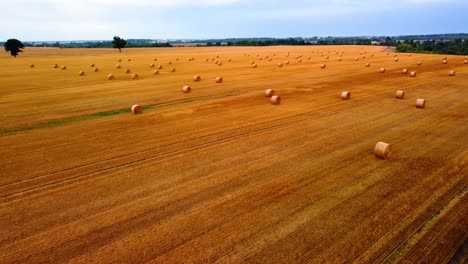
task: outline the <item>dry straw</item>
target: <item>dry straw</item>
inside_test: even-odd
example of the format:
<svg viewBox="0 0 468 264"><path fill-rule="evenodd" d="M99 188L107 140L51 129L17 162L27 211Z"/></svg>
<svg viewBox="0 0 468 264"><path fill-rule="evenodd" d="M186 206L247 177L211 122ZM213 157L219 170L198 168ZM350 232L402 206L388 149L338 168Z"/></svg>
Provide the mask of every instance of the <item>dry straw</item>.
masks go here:
<svg viewBox="0 0 468 264"><path fill-rule="evenodd" d="M100 70L97 68L98 67L94 68L94 70L92 71L97 72Z"/></svg>
<svg viewBox="0 0 468 264"><path fill-rule="evenodd" d="M322 64L321 63L320 68L325 69L326 68L326 64Z"/></svg>
<svg viewBox="0 0 468 264"><path fill-rule="evenodd" d="M406 68L402 70L402 74L407 74L408 72L408 68L407 70Z"/></svg>
<svg viewBox="0 0 468 264"><path fill-rule="evenodd" d="M397 57L393 60L396 62L400 61L399 60L399 58Z"/></svg>
<svg viewBox="0 0 468 264"><path fill-rule="evenodd" d="M275 105L279 105L281 102L281 98L279 96L273 95L270 99L271 104Z"/></svg>
<svg viewBox="0 0 468 264"><path fill-rule="evenodd" d="M275 93L273 89L266 89L264 93L265 97L272 97Z"/></svg>
<svg viewBox="0 0 468 264"><path fill-rule="evenodd" d="M95 64L93 63L89 66L91 67L95 67Z"/></svg>
<svg viewBox="0 0 468 264"><path fill-rule="evenodd" d="M61 66L63 67L60 69L65 70L68 68L66 66Z"/></svg>
<svg viewBox="0 0 468 264"><path fill-rule="evenodd" d="M253 64L252 67L253 68L257 68L257 64Z"/></svg>
<svg viewBox="0 0 468 264"><path fill-rule="evenodd" d="M223 82L223 78L221 77L216 77L215 81L217 82L215 83L222 83Z"/></svg>
<svg viewBox="0 0 468 264"><path fill-rule="evenodd" d="M417 65L421 65L422 63L423 62L419 61L418 60Z"/></svg>
<svg viewBox="0 0 468 264"><path fill-rule="evenodd" d="M126 74L130 74L131 72L131 70L130 69L126 69L125 72Z"/></svg>
<svg viewBox="0 0 468 264"><path fill-rule="evenodd" d="M447 60L443 60L442 64L443 62L443 64L447 64Z"/></svg>
<svg viewBox="0 0 468 264"><path fill-rule="evenodd" d="M280 67L283 67L283 63L279 62L281 63L278 63L279 68Z"/></svg>
<svg viewBox="0 0 468 264"><path fill-rule="evenodd" d="M175 68L171 68L170 70L171 72L175 72L177 70Z"/></svg>
<svg viewBox="0 0 468 264"><path fill-rule="evenodd" d="M341 94L341 98L344 100L347 100L351 98L351 93L347 91L343 91Z"/></svg>
<svg viewBox="0 0 468 264"><path fill-rule="evenodd" d="M388 159L391 157L392 153L392 149L390 144L383 142L379 142L375 145L374 149L374 153L376 157L383 159Z"/></svg>
<svg viewBox="0 0 468 264"><path fill-rule="evenodd" d="M455 71L454 70L450 70L449 72L449 76L455 76Z"/></svg>
<svg viewBox="0 0 468 264"><path fill-rule="evenodd" d="M366 67L370 67L370 63L366 63L365 66Z"/></svg>
<svg viewBox="0 0 468 264"><path fill-rule="evenodd" d="M397 99L403 99L405 95L405 92L402 90L397 90L395 95Z"/></svg>
<svg viewBox="0 0 468 264"><path fill-rule="evenodd" d="M84 71L80 71L79 74L80 76L84 76L85 74L85 72Z"/></svg>
<svg viewBox="0 0 468 264"><path fill-rule="evenodd" d="M121 65L116 65L116 68L119 69L121 68Z"/></svg>
<svg viewBox="0 0 468 264"><path fill-rule="evenodd" d="M58 64L54 64L53 67L54 68L59 68Z"/></svg>
<svg viewBox="0 0 468 264"><path fill-rule="evenodd" d="M131 78L134 79L138 79L139 77L139 75L135 73L131 75Z"/></svg>
<svg viewBox="0 0 468 264"><path fill-rule="evenodd" d="M468 60L464 60L464 64L468 64Z"/></svg>
<svg viewBox="0 0 468 264"><path fill-rule="evenodd" d="M385 73L386 69L384 68L380 68L380 73Z"/></svg>
<svg viewBox="0 0 468 264"><path fill-rule="evenodd" d="M191 87L187 85L184 85L182 89L183 93L190 93L191 91Z"/></svg>
<svg viewBox="0 0 468 264"><path fill-rule="evenodd" d="M425 99L418 98L416 101L416 107L419 108L424 108L426 103Z"/></svg>
<svg viewBox="0 0 468 264"><path fill-rule="evenodd" d="M201 79L202 78L198 75L197 75L193 77L193 79L195 82L199 82Z"/></svg>
<svg viewBox="0 0 468 264"><path fill-rule="evenodd" d="M155 75L159 74L159 70L154 70L153 73Z"/></svg>
<svg viewBox="0 0 468 264"><path fill-rule="evenodd" d="M131 108L131 112L134 114L141 114L142 112L142 107L139 105L133 105Z"/></svg>
<svg viewBox="0 0 468 264"><path fill-rule="evenodd" d="M115 78L113 74L110 74L106 77L110 80L113 80Z"/></svg>
<svg viewBox="0 0 468 264"><path fill-rule="evenodd" d="M416 71L412 71L414 72L410 72L410 77L416 77L416 73L417 75Z"/></svg>

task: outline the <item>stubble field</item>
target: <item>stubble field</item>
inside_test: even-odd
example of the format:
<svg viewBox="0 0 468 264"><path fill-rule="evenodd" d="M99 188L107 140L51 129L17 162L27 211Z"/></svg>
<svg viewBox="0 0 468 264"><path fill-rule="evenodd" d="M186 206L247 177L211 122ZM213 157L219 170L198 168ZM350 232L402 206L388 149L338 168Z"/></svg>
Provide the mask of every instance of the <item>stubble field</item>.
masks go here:
<svg viewBox="0 0 468 264"><path fill-rule="evenodd" d="M468 73L467 56L449 56L443 65L443 55L398 54L399 62L394 62L394 51L385 47L347 46L316 46L312 47L245 47L126 49L121 53L110 49L66 49L28 48L16 59L3 52L0 56L0 263L345 263L449 262L467 239L468 127ZM392 144L393 154L387 161L373 155L374 145L380 141ZM272 88L282 99L281 104L273 106L263 92ZM134 116L129 110L133 104L141 104L144 113ZM417 97L428 101L424 109L415 108ZM414 79L400 71L404 68L418 73ZM406 91L404 100L394 98L396 90ZM350 91L351 99L341 100L341 91ZM182 93L183 85L191 85L192 93ZM193 82L193 75L201 75L201 82ZM225 79L223 83L214 82L219 75ZM456 76L449 77L449 70L456 70ZM159 74L152 74L160 64ZM106 79L111 72L115 80ZM130 78L136 72L139 79Z"/></svg>

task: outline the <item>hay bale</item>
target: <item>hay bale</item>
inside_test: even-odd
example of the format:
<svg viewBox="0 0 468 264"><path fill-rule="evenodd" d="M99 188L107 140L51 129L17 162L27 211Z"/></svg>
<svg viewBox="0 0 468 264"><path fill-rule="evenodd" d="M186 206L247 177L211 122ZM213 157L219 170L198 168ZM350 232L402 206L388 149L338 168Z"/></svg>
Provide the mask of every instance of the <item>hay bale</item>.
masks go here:
<svg viewBox="0 0 468 264"><path fill-rule="evenodd" d="M302 62L302 59L299 59L298 62Z"/></svg>
<svg viewBox="0 0 468 264"><path fill-rule="evenodd" d="M133 105L131 108L131 112L134 114L141 114L142 112L142 107L139 105Z"/></svg>
<svg viewBox="0 0 468 264"><path fill-rule="evenodd" d="M442 64L443 62L443 64L447 64L447 60L443 60Z"/></svg>
<svg viewBox="0 0 468 264"><path fill-rule="evenodd" d="M91 67L95 67L95 64L93 63L89 66Z"/></svg>
<svg viewBox="0 0 468 264"><path fill-rule="evenodd" d="M179 61L179 58L177 56L176 61Z"/></svg>
<svg viewBox="0 0 468 264"><path fill-rule="evenodd" d="M320 67L321 69L325 69L326 68L326 64L321 64Z"/></svg>
<svg viewBox="0 0 468 264"><path fill-rule="evenodd" d="M455 71L454 70L450 70L449 72L449 76L455 76Z"/></svg>
<svg viewBox="0 0 468 264"><path fill-rule="evenodd" d="M343 91L341 94L341 98L344 100L346 100L350 99L351 95L351 93L347 91Z"/></svg>
<svg viewBox="0 0 468 264"><path fill-rule="evenodd" d="M271 104L275 105L279 105L281 102L281 98L279 96L273 95L270 99Z"/></svg>
<svg viewBox="0 0 468 264"><path fill-rule="evenodd" d="M359 57L357 57L356 56L355 61L359 61Z"/></svg>
<svg viewBox="0 0 468 264"><path fill-rule="evenodd" d="M338 61L342 61L342 60L341 56L339 59L338 57Z"/></svg>
<svg viewBox="0 0 468 264"><path fill-rule="evenodd" d="M464 60L464 64L468 64L468 60Z"/></svg>
<svg viewBox="0 0 468 264"><path fill-rule="evenodd" d="M113 74L109 74L107 77L107 79L111 80L115 79L115 78Z"/></svg>
<svg viewBox="0 0 468 264"><path fill-rule="evenodd" d="M80 71L79 74L79 76L84 76L85 74L85 72L84 71Z"/></svg>
<svg viewBox="0 0 468 264"><path fill-rule="evenodd" d="M405 95L405 92L402 90L397 90L395 95L397 99L403 99Z"/></svg>
<svg viewBox="0 0 468 264"><path fill-rule="evenodd" d="M447 60L447 56L445 56L444 55L443 60Z"/></svg>
<svg viewBox="0 0 468 264"><path fill-rule="evenodd" d="M279 68L280 67L283 67L283 63L279 62L281 63L278 63Z"/></svg>
<svg viewBox="0 0 468 264"><path fill-rule="evenodd" d="M329 56L327 56L324 58L328 60L329 58Z"/></svg>
<svg viewBox="0 0 468 264"><path fill-rule="evenodd" d="M231 62L233 60L230 58L229 57L228 62Z"/></svg>
<svg viewBox="0 0 468 264"><path fill-rule="evenodd" d="M154 58L153 61L158 61L158 59L156 58Z"/></svg>
<svg viewBox="0 0 468 264"><path fill-rule="evenodd" d="M407 74L408 73L408 69L404 68L406 69L403 69L401 73L403 74Z"/></svg>
<svg viewBox="0 0 468 264"><path fill-rule="evenodd" d="M419 108L424 108L426 103L425 99L418 98L416 101L416 107Z"/></svg>
<svg viewBox="0 0 468 264"><path fill-rule="evenodd" d="M386 69L384 68L380 68L380 73L385 73Z"/></svg>
<svg viewBox="0 0 468 264"><path fill-rule="evenodd" d="M159 70L154 70L153 73L154 75L158 75L159 74Z"/></svg>
<svg viewBox="0 0 468 264"><path fill-rule="evenodd" d="M135 73L131 75L131 78L134 79L138 79L139 77L139 75Z"/></svg>
<svg viewBox="0 0 468 264"><path fill-rule="evenodd" d="M307 59L310 60L311 58L311 56L308 56Z"/></svg>
<svg viewBox="0 0 468 264"><path fill-rule="evenodd" d="M170 71L171 72L176 72L176 69L175 68L171 68Z"/></svg>
<svg viewBox="0 0 468 264"><path fill-rule="evenodd" d="M118 62L122 62L122 59L119 59Z"/></svg>
<svg viewBox="0 0 468 264"><path fill-rule="evenodd" d="M392 154L392 149L390 144L383 142L379 142L375 145L374 150L374 155L379 158L385 159L385 160L390 158Z"/></svg>
<svg viewBox="0 0 468 264"><path fill-rule="evenodd" d="M218 61L217 64L218 66L222 66L222 62L220 61Z"/></svg>
<svg viewBox="0 0 468 264"><path fill-rule="evenodd" d="M410 71L410 77L416 77L416 71L412 71L411 73Z"/></svg>
<svg viewBox="0 0 468 264"><path fill-rule="evenodd" d="M421 60L420 62L419 60L417 63L418 66L422 64Z"/></svg>
<svg viewBox="0 0 468 264"><path fill-rule="evenodd" d="M191 91L191 87L187 85L184 85L182 89L183 93L190 93Z"/></svg>
<svg viewBox="0 0 468 264"><path fill-rule="evenodd" d="M265 97L270 97L274 96L275 93L273 89L266 89L264 93Z"/></svg>
<svg viewBox="0 0 468 264"><path fill-rule="evenodd" d="M116 68L119 69L121 68L121 65L116 65Z"/></svg>
<svg viewBox="0 0 468 264"><path fill-rule="evenodd" d="M128 74L132 73L131 72L131 70L129 69L125 69L125 73Z"/></svg>
<svg viewBox="0 0 468 264"><path fill-rule="evenodd" d="M155 66L156 65L152 63L151 65L150 63L150 68L154 68Z"/></svg>
<svg viewBox="0 0 468 264"><path fill-rule="evenodd" d="M62 70L66 70L67 68L67 66L62 66L61 68Z"/></svg>
<svg viewBox="0 0 468 264"><path fill-rule="evenodd" d="M54 68L59 68L58 64L54 64L53 67Z"/></svg>
<svg viewBox="0 0 468 264"><path fill-rule="evenodd" d="M399 60L399 58L397 57L393 59L395 60L393 61L398 62Z"/></svg>
<svg viewBox="0 0 468 264"><path fill-rule="evenodd" d="M223 78L221 77L216 77L215 81L217 82L215 83L222 83L223 82Z"/></svg>
<svg viewBox="0 0 468 264"><path fill-rule="evenodd" d="M290 63L288 59L286 62L285 60L285 64L289 64Z"/></svg>
<svg viewBox="0 0 468 264"><path fill-rule="evenodd" d="M94 68L94 70L92 71L97 72L100 70L97 68L98 67Z"/></svg>
<svg viewBox="0 0 468 264"><path fill-rule="evenodd" d="M128 57L128 61L131 61L130 57L129 59Z"/></svg>
<svg viewBox="0 0 468 264"><path fill-rule="evenodd" d="M257 68L257 64L253 64L252 67L253 68Z"/></svg>
<svg viewBox="0 0 468 264"><path fill-rule="evenodd" d="M193 78L194 81L197 82L201 81L201 77L199 75L195 75Z"/></svg>
<svg viewBox="0 0 468 264"><path fill-rule="evenodd" d="M158 65L158 67L157 67L159 70L164 68L163 67L162 65Z"/></svg>
<svg viewBox="0 0 468 264"><path fill-rule="evenodd" d="M168 65L172 65L172 62L170 61L169 60Z"/></svg>
<svg viewBox="0 0 468 264"><path fill-rule="evenodd" d="M365 66L366 67L370 67L370 63L366 63Z"/></svg>

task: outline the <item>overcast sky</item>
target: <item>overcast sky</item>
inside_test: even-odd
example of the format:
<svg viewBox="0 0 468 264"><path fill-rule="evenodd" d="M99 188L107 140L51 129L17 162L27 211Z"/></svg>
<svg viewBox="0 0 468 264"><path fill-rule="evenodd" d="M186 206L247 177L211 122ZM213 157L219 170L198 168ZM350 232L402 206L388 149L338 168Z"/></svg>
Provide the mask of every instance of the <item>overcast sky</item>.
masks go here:
<svg viewBox="0 0 468 264"><path fill-rule="evenodd" d="M299 37L332 36L397 35L439 33L468 33L468 0L298 0L155 0L16 0L0 2L2 8L0 38L0 42L13 37L24 41L33 40L101 40L110 39L116 35L127 38L173 39L247 37Z"/></svg>

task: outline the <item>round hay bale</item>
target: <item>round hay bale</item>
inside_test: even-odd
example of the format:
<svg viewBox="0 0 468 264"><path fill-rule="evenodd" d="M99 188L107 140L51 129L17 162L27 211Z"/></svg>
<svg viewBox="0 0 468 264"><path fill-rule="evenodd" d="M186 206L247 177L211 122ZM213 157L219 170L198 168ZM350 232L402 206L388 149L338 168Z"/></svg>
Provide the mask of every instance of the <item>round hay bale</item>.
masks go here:
<svg viewBox="0 0 468 264"><path fill-rule="evenodd" d="M253 68L257 68L257 64L253 64L252 67Z"/></svg>
<svg viewBox="0 0 468 264"><path fill-rule="evenodd" d="M390 144L383 142L379 142L375 145L374 150L374 155L377 157L385 160L390 158L392 154L392 149Z"/></svg>
<svg viewBox="0 0 468 264"><path fill-rule="evenodd" d="M223 78L221 77L216 77L215 81L217 82L215 83L222 83L223 82Z"/></svg>
<svg viewBox="0 0 468 264"><path fill-rule="evenodd" d="M442 64L443 62L443 64L447 64L447 60L443 60Z"/></svg>
<svg viewBox="0 0 468 264"><path fill-rule="evenodd" d="M222 62L218 61L220 62L217 62L218 67L219 66L222 66Z"/></svg>
<svg viewBox="0 0 468 264"><path fill-rule="evenodd" d="M115 79L115 78L113 74L109 74L107 77L107 79L111 80Z"/></svg>
<svg viewBox="0 0 468 264"><path fill-rule="evenodd" d="M175 68L171 68L170 71L172 72L176 72L176 69Z"/></svg>
<svg viewBox="0 0 468 264"><path fill-rule="evenodd" d="M154 63L150 64L150 68L154 68L156 66L153 64Z"/></svg>
<svg viewBox="0 0 468 264"><path fill-rule="evenodd" d="M468 60L464 60L464 64L468 64Z"/></svg>
<svg viewBox="0 0 468 264"><path fill-rule="evenodd" d="M394 57L397 57L398 55L399 54L394 54Z"/></svg>
<svg viewBox="0 0 468 264"><path fill-rule="evenodd" d="M413 55L411 54L407 55L410 57Z"/></svg>
<svg viewBox="0 0 468 264"><path fill-rule="evenodd" d="M299 59L298 62L302 62L302 59Z"/></svg>
<svg viewBox="0 0 468 264"><path fill-rule="evenodd" d="M380 68L380 73L385 73L386 69L384 68Z"/></svg>
<svg viewBox="0 0 468 264"><path fill-rule="evenodd" d="M116 65L116 68L119 69L121 68L121 65Z"/></svg>
<svg viewBox="0 0 468 264"><path fill-rule="evenodd" d="M198 75L197 75L193 77L193 79L196 83L197 82L201 81L201 77Z"/></svg>
<svg viewBox="0 0 468 264"><path fill-rule="evenodd" d="M168 65L172 65L172 62L170 61L169 60Z"/></svg>
<svg viewBox="0 0 468 264"><path fill-rule="evenodd" d="M320 67L321 69L325 69L326 68L326 64L321 64Z"/></svg>
<svg viewBox="0 0 468 264"><path fill-rule="evenodd" d="M424 108L426 103L425 99L418 98L416 101L416 107L419 108Z"/></svg>
<svg viewBox="0 0 468 264"><path fill-rule="evenodd" d="M131 70L129 69L125 69L125 73L128 74L132 73L131 72Z"/></svg>
<svg viewBox="0 0 468 264"><path fill-rule="evenodd" d="M311 56L308 56L307 59L310 60L311 58Z"/></svg>
<svg viewBox="0 0 468 264"><path fill-rule="evenodd" d="M99 72L99 70L96 66L96 69L95 67L93 71L95 72Z"/></svg>
<svg viewBox="0 0 468 264"><path fill-rule="evenodd" d="M131 108L131 112L134 114L141 114L142 112L142 107L139 105L133 105Z"/></svg>
<svg viewBox="0 0 468 264"><path fill-rule="evenodd" d="M403 74L407 74L408 73L408 69L404 68L406 69L403 69L401 73Z"/></svg>
<svg viewBox="0 0 468 264"><path fill-rule="evenodd" d="M261 61L262 59L262 57L257 58Z"/></svg>
<svg viewBox="0 0 468 264"><path fill-rule="evenodd" d="M131 61L130 57L129 59L128 57L128 61Z"/></svg>
<svg viewBox="0 0 468 264"><path fill-rule="evenodd" d="M351 93L347 91L343 91L341 94L341 98L344 100L347 100L351 98Z"/></svg>
<svg viewBox="0 0 468 264"><path fill-rule="evenodd" d="M341 56L339 59L338 57L338 61L342 61L342 60Z"/></svg>
<svg viewBox="0 0 468 264"><path fill-rule="evenodd" d="M231 62L233 60L230 58L229 57L228 62Z"/></svg>
<svg viewBox="0 0 468 264"><path fill-rule="evenodd" d="M283 63L279 62L281 63L278 63L279 68L280 67L283 67Z"/></svg>
<svg viewBox="0 0 468 264"><path fill-rule="evenodd" d="M272 97L275 93L273 89L266 89L264 93L265 97Z"/></svg>
<svg viewBox="0 0 468 264"><path fill-rule="evenodd" d="M205 62L208 62L209 61L208 57L206 60L205 58Z"/></svg>
<svg viewBox="0 0 468 264"><path fill-rule="evenodd" d="M395 95L397 99L403 99L405 95L405 92L402 90L397 90Z"/></svg>
<svg viewBox="0 0 468 264"><path fill-rule="evenodd" d="M159 74L159 70L154 70L153 73L155 75Z"/></svg>
<svg viewBox="0 0 468 264"><path fill-rule="evenodd" d="M329 56L327 56L324 58L328 60L329 58Z"/></svg>
<svg viewBox="0 0 468 264"><path fill-rule="evenodd" d="M135 73L131 75L131 78L134 79L138 79L139 77L139 75Z"/></svg>
<svg viewBox="0 0 468 264"><path fill-rule="evenodd" d="M53 67L54 68L59 68L58 64L54 64Z"/></svg>
<svg viewBox="0 0 468 264"><path fill-rule="evenodd" d="M79 76L84 76L85 74L85 72L84 71L80 71L79 74Z"/></svg>
<svg viewBox="0 0 468 264"><path fill-rule="evenodd" d="M455 76L455 71L454 70L450 70L449 72L449 76Z"/></svg>
<svg viewBox="0 0 468 264"><path fill-rule="evenodd" d="M93 63L89 66L91 67L95 67L95 64Z"/></svg>
<svg viewBox="0 0 468 264"><path fill-rule="evenodd" d="M447 60L447 56L445 56L444 55L443 60Z"/></svg>
<svg viewBox="0 0 468 264"><path fill-rule="evenodd" d="M290 63L287 59L287 61L285 61L285 64L289 64Z"/></svg>
<svg viewBox="0 0 468 264"><path fill-rule="evenodd" d="M154 58L153 61L158 61L158 59L156 58Z"/></svg>
<svg viewBox="0 0 468 264"><path fill-rule="evenodd" d="M416 77L416 71L412 71L411 73L410 71L410 77Z"/></svg>
<svg viewBox="0 0 468 264"><path fill-rule="evenodd" d="M393 59L395 60L393 61L398 62L399 60L399 58L397 57Z"/></svg>
<svg viewBox="0 0 468 264"><path fill-rule="evenodd" d="M421 60L420 62L419 60L417 63L418 66L422 64Z"/></svg>
<svg viewBox="0 0 468 264"><path fill-rule="evenodd" d="M359 57L357 57L356 56L355 61L359 61Z"/></svg>
<svg viewBox="0 0 468 264"><path fill-rule="evenodd" d="M191 91L191 87L187 85L184 85L182 89L183 93L190 93Z"/></svg>
<svg viewBox="0 0 468 264"><path fill-rule="evenodd" d="M272 58L269 58L268 61L272 61Z"/></svg>
<svg viewBox="0 0 468 264"><path fill-rule="evenodd" d="M118 62L122 62L122 59L119 59Z"/></svg>
<svg viewBox="0 0 468 264"><path fill-rule="evenodd" d="M68 68L66 66L62 66L61 68L62 70L66 70Z"/></svg>
<svg viewBox="0 0 468 264"><path fill-rule="evenodd" d="M270 99L271 104L275 105L279 105L281 102L281 98L279 96L273 95Z"/></svg>
<svg viewBox="0 0 468 264"><path fill-rule="evenodd" d="M370 63L366 63L365 66L366 67L370 67Z"/></svg>
<svg viewBox="0 0 468 264"><path fill-rule="evenodd" d="M177 56L176 61L179 61L179 58Z"/></svg>
<svg viewBox="0 0 468 264"><path fill-rule="evenodd" d="M157 69L158 68L159 69L163 69L163 66L162 65L158 65Z"/></svg>

